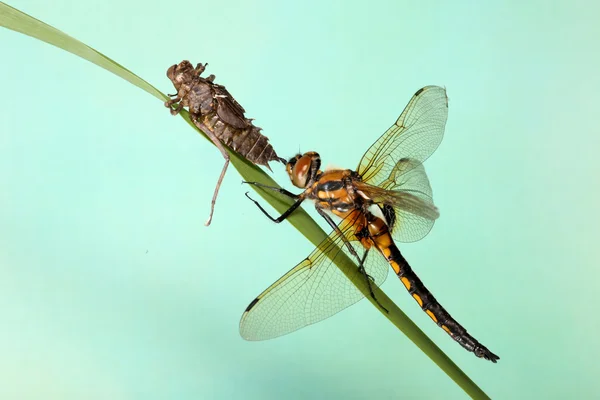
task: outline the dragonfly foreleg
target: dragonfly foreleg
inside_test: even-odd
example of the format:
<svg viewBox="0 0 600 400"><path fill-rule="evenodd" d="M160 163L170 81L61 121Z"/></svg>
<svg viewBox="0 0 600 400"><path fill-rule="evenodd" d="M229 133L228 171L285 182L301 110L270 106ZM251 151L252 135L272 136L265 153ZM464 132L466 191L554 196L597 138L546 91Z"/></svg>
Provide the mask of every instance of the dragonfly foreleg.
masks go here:
<svg viewBox="0 0 600 400"><path fill-rule="evenodd" d="M248 184L275 191L293 199L298 199L300 196L290 192L283 188L266 185L259 182L256 182L242 181L243 184Z"/></svg>
<svg viewBox="0 0 600 400"><path fill-rule="evenodd" d="M209 216L206 222L205 221L205 226L209 226L212 220L212 217L214 212L214 208L220 187L223 180L230 161L229 155L222 143L216 135L209 129L203 124L198 121L197 117L192 116L192 120L199 129L203 131L221 152L225 160L225 162L218 180L214 191L213 196L211 203L211 207Z"/></svg>
<svg viewBox="0 0 600 400"><path fill-rule="evenodd" d="M358 268L361 272L365 279L370 295L377 304L381 309L388 313L388 310L379 302L374 293L372 287L372 278L368 275L364 266L365 261L369 251L367 248L361 258L356 251L353 246L340 229L338 225L333 220L325 211L318 207L316 207L318 212L328 223L341 238L345 245L349 251L356 259L358 263Z"/></svg>
<svg viewBox="0 0 600 400"><path fill-rule="evenodd" d="M251 200L265 215L275 223L279 223L286 219L289 215L299 207L304 200L304 196L297 196L297 201L287 210L283 214L277 218L272 217L258 202L250 197L247 191L245 194L247 198Z"/></svg>
<svg viewBox="0 0 600 400"><path fill-rule="evenodd" d="M169 106L171 115L175 116L175 115L179 114L179 112L183 109L183 105L180 103L174 108L172 108L170 104Z"/></svg>
<svg viewBox="0 0 600 400"><path fill-rule="evenodd" d="M180 112L184 105L178 104L173 109L173 105L179 102L181 99L179 96L175 95L168 95L171 96L177 96L172 99L169 100L164 103L165 107L169 108L172 115L176 115Z"/></svg>

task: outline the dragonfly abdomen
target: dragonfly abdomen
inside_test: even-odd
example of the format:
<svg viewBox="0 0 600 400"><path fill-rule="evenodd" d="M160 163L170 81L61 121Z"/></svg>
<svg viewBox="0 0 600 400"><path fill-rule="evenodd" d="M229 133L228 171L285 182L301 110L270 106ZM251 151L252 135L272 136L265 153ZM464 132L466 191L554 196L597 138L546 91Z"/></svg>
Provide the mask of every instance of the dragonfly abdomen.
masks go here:
<svg viewBox="0 0 600 400"><path fill-rule="evenodd" d="M203 123L225 144L230 147L253 163L266 166L268 168L268 161L279 161L280 159L269 142L267 137L260 133L260 128L250 124L245 128L237 128L229 124L223 122L216 113L211 113L203 117Z"/></svg>
<svg viewBox="0 0 600 400"><path fill-rule="evenodd" d="M432 320L452 337L456 341L467 350L473 352L478 357L486 359L495 363L499 358L469 334L466 329L455 320L440 304L422 282L399 251L385 225L379 227L379 232L373 232L373 226L371 223L370 229L373 240L379 250L386 259L410 294L417 302L422 309Z"/></svg>

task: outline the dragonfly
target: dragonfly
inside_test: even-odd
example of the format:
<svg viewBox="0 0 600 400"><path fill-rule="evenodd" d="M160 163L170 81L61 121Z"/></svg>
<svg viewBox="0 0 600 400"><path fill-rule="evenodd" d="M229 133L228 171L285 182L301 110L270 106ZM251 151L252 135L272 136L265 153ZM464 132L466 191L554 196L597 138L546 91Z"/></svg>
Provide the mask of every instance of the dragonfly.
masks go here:
<svg viewBox="0 0 600 400"><path fill-rule="evenodd" d="M214 83L215 78L212 74L205 78L200 76L204 71L207 64L198 63L195 68L187 59L178 64L172 65L167 71L168 78L172 81L177 93L169 96L173 98L164 103L173 115L177 115L184 107L188 107L191 120L200 130L204 132L220 151L225 161L214 191L209 216L205 223L206 227L211 223L219 190L230 161L229 155L224 145L229 146L252 163L265 166L270 170L268 162L275 161L286 163L284 159L278 157L267 137L261 133L261 129L253 124L251 119L244 117L245 110L235 99L224 86Z"/></svg>
<svg viewBox="0 0 600 400"><path fill-rule="evenodd" d="M264 340L284 335L327 318L365 297L334 264L343 256L356 260L357 268L352 272L356 278L365 279L371 296L376 300L371 285L380 286L385 280L390 266L409 293L428 316L460 345L477 356L496 363L499 358L478 341L446 311L421 281L401 253L395 242L414 242L426 236L439 216L439 211L433 202L431 186L422 164L437 148L442 140L448 113L448 101L445 88L427 85L416 92L395 123L364 154L356 170L342 169L320 170L321 162L319 154L315 152L300 153L288 161L286 169L293 185L305 191L297 195L281 188L271 187L255 182L246 182L267 190L274 190L295 200L291 207L278 217L273 217L256 201L247 196L273 221L279 223L289 216L306 200L313 200L317 211L333 229L330 235L305 259L269 287L250 303L243 314L240 323L240 335L247 340ZM336 223L330 214L340 218L342 222Z"/></svg>

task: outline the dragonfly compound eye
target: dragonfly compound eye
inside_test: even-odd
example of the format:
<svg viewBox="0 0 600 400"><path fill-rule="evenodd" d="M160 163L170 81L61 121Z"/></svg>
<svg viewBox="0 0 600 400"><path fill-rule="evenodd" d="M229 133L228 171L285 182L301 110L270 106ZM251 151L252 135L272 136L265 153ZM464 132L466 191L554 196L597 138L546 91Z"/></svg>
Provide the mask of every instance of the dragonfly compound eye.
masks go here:
<svg viewBox="0 0 600 400"><path fill-rule="evenodd" d="M287 167L288 173L293 184L297 187L302 188L306 188L309 180L312 162L312 157L306 154L300 157L296 156L295 159L290 160Z"/></svg>

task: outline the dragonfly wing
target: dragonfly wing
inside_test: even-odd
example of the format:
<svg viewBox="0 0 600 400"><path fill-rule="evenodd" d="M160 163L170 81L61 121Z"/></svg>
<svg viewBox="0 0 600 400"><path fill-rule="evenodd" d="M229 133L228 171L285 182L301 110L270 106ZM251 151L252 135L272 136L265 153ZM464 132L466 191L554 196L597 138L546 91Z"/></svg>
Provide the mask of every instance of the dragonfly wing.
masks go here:
<svg viewBox="0 0 600 400"><path fill-rule="evenodd" d="M360 161L357 171L362 177L364 182L379 186L390 174L396 165L397 161L406 158L413 159L421 163L429 157L439 145L442 139L447 118L448 110L448 103L445 89L437 86L426 86L415 93L394 125L387 130L369 149Z"/></svg>
<svg viewBox="0 0 600 400"><path fill-rule="evenodd" d="M436 207L431 203L424 202L423 200L409 193L403 192L398 192L398 201L393 205L394 222L391 229L394 240L400 242L414 242L419 240L426 236L432 228L435 220L439 214ZM384 208L384 214L389 222L392 209L388 208Z"/></svg>
<svg viewBox="0 0 600 400"><path fill-rule="evenodd" d="M378 188L362 183L360 188L377 203L381 204L388 223L392 229L392 235L395 240L402 242L412 242L422 239L431 229L435 221L439 216L439 212L432 199L432 190L423 165L418 159L404 158L398 161L391 171L388 177L382 181Z"/></svg>
<svg viewBox="0 0 600 400"><path fill-rule="evenodd" d="M333 232L308 257L283 276L251 302L242 316L240 323L240 333L245 340L265 340L284 335L327 318L362 299L363 295L350 281L346 275L335 265L336 259L345 255L355 261L344 244L342 236ZM369 254L364 263L368 275L372 277L374 285L380 286L385 280L388 272L388 264L380 254ZM356 240L352 244L360 256L365 249ZM346 237L353 235L351 225L343 231ZM356 268L355 274L363 274ZM339 228L343 229L344 221ZM371 253L377 253L374 249Z"/></svg>

